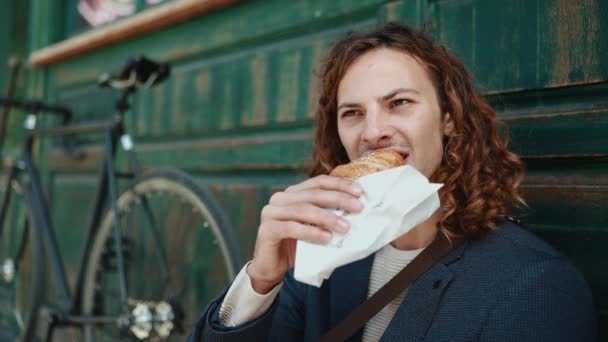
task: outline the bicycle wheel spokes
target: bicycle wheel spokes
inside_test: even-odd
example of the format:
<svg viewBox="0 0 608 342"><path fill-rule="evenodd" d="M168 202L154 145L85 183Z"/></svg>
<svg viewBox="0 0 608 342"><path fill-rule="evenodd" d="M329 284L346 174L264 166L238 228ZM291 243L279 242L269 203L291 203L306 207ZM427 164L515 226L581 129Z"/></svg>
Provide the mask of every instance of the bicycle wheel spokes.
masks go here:
<svg viewBox="0 0 608 342"><path fill-rule="evenodd" d="M231 227L226 224L215 203L208 205L209 198L203 198L193 184L184 185L181 181L184 174L163 174L156 177L149 176L121 195L119 201L127 289L131 324L123 329L107 326L88 329L89 340L97 341L110 337L115 340L127 339L127 335L158 336L171 333L171 339L182 340L189 332L205 304L231 280L234 267L235 253ZM95 272L95 277L85 276L83 312L107 315L120 315L121 309L116 267L112 267L116 258L111 246L111 215L106 217L95 240L87 273ZM158 239L151 233L149 212L153 213L158 230ZM168 273L160 272L162 259L163 249ZM89 277L95 280L93 284L89 284Z"/></svg>

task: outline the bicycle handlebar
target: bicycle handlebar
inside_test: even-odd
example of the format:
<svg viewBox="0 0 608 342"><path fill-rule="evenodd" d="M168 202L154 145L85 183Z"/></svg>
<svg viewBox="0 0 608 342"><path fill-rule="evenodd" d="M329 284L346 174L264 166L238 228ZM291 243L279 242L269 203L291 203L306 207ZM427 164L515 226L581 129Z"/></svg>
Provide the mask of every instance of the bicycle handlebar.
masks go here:
<svg viewBox="0 0 608 342"><path fill-rule="evenodd" d="M50 105L44 103L40 101L26 101L11 99L0 98L0 106L4 107L13 108L17 108L22 109L28 112L37 114L42 113L47 113L57 115L62 117L62 124L66 124L70 122L72 118L72 111L66 107Z"/></svg>
<svg viewBox="0 0 608 342"><path fill-rule="evenodd" d="M0 98L0 107L4 107L8 109L13 108L21 109L29 113L37 114L46 113L60 116L62 119L61 125L66 126L71 122L73 115L71 110L65 107L52 105L49 105L40 101L25 101L13 99ZM76 159L84 158L84 152L68 143L64 137L60 137L60 144L63 150L69 155Z"/></svg>

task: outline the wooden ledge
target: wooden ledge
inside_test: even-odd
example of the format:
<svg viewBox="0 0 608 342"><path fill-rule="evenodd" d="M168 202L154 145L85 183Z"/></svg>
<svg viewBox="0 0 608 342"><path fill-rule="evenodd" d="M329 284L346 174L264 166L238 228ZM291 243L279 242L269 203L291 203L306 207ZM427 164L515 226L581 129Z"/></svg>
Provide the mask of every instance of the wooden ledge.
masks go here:
<svg viewBox="0 0 608 342"><path fill-rule="evenodd" d="M175 0L151 9L144 11L129 18L124 19L114 24L87 32L35 51L30 56L29 61L33 66L42 67L57 63L73 57L147 33L161 29L187 20L204 13L219 9L239 1L237 0Z"/></svg>

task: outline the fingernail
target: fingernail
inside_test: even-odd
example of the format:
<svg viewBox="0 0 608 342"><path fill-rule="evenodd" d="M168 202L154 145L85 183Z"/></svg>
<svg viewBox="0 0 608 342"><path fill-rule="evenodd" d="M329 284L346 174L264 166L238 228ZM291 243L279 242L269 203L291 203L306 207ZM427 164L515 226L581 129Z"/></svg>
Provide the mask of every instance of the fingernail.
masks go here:
<svg viewBox="0 0 608 342"><path fill-rule="evenodd" d="M338 225L337 230L342 233L344 233L348 232L350 226L347 220L343 219L344 218L339 218L338 221Z"/></svg>
<svg viewBox="0 0 608 342"><path fill-rule="evenodd" d="M322 238L324 243L328 243L331 239L332 236L331 233L327 232L323 232L322 234Z"/></svg>
<svg viewBox="0 0 608 342"><path fill-rule="evenodd" d="M351 187L354 194L359 195L361 195L363 192L363 188L359 185L357 183L353 183L352 187Z"/></svg>
<svg viewBox="0 0 608 342"><path fill-rule="evenodd" d="M351 199L350 202L350 206L352 209L353 210L362 210L363 208L363 204L360 200L356 199Z"/></svg>

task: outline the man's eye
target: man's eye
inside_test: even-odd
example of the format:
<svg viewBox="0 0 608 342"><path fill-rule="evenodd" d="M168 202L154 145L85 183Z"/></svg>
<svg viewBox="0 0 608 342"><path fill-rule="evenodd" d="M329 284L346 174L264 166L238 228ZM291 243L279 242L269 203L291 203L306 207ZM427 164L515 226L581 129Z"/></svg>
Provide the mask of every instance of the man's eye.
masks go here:
<svg viewBox="0 0 608 342"><path fill-rule="evenodd" d="M410 103L410 101L406 99L396 99L390 103L390 106L391 108L400 106L405 105L409 103Z"/></svg>
<svg viewBox="0 0 608 342"><path fill-rule="evenodd" d="M341 116L344 118L356 116L358 113L358 111L354 110L347 110L349 111L344 111Z"/></svg>

